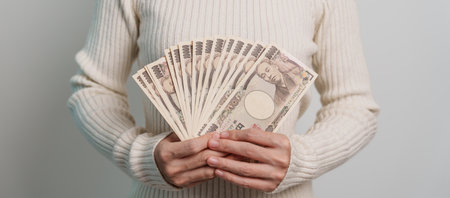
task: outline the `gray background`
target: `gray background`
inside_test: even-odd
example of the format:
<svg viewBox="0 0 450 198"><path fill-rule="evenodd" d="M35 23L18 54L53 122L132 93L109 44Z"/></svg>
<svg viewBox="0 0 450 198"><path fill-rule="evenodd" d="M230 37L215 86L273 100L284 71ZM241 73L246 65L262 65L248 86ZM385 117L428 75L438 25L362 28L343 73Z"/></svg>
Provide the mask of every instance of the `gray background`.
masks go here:
<svg viewBox="0 0 450 198"><path fill-rule="evenodd" d="M315 180L314 189L318 197L450 197L450 176L449 172L450 160L449 128L447 123L449 116L449 102L450 30L450 2L445 0L426 1L410 0L379 0L375 1L360 1L359 5L363 40L375 98L382 108L379 120L379 132L370 144L345 164ZM0 74L1 99L0 106L0 197L18 197L67 198L94 197L99 198L126 197L130 189L130 179L97 152L84 138L76 127L65 104L71 92L68 80L76 72L75 53L83 46L93 11L94 1L42 0L38 1L9 1L0 7L0 62L3 70ZM141 94L136 85L129 81L131 109L139 124L143 126L143 116ZM298 123L298 132L302 133L313 124L316 110L320 107L316 93L312 106Z"/></svg>

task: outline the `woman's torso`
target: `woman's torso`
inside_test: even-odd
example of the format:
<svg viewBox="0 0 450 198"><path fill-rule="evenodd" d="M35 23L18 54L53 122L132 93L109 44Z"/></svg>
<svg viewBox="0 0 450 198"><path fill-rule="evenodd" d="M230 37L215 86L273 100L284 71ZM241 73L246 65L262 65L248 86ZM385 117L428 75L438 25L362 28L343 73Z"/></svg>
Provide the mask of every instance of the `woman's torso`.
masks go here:
<svg viewBox="0 0 450 198"><path fill-rule="evenodd" d="M285 50L309 66L312 62L312 56L318 48L314 42L314 35L321 16L321 1L315 0L285 0L281 1L269 0L236 0L232 1L200 0L173 1L169 0L137 0L135 7L140 20L138 43L139 50L138 61L138 68L150 63L165 55L163 50L180 42L215 35L233 35L253 41L260 41L267 44L273 43ZM172 194L189 197L250 197L258 197L263 195L270 196L258 191L241 188L218 178L186 190ZM146 126L151 131L158 133L170 129L150 101L145 99ZM296 186L273 196L278 197L282 196L291 197L312 197L311 182ZM136 181L133 185L133 197L158 197L169 193L140 184ZM294 133L295 125L299 111L300 102L289 113L279 132L288 135ZM309 97L304 97L301 103L309 104Z"/></svg>

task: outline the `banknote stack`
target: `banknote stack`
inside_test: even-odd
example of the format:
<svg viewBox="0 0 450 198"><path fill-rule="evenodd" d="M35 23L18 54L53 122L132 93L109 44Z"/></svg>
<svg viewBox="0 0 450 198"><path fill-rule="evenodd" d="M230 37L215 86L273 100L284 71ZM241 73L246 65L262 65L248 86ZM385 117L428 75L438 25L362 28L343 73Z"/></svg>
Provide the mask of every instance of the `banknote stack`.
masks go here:
<svg viewBox="0 0 450 198"><path fill-rule="evenodd" d="M215 36L210 38L195 39L191 41L181 42L164 51L164 56L140 69L133 77L136 82L180 139L185 140L203 135L208 132L257 127L266 131L276 132L291 108L297 104L318 75L303 63L287 52L273 44L267 45L261 42L254 42L233 36Z"/></svg>

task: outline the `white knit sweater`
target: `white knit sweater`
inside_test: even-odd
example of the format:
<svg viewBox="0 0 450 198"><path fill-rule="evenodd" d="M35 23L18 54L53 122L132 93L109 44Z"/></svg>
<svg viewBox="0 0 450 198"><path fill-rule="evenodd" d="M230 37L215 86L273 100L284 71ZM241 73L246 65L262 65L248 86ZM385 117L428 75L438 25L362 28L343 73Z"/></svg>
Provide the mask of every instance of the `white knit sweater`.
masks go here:
<svg viewBox="0 0 450 198"><path fill-rule="evenodd" d="M80 66L80 70L70 81L74 94L68 99L68 105L78 126L91 144L100 152L135 180L130 197L142 198L148 197L313 197L311 180L343 163L368 144L376 132L379 107L374 101L371 92L368 73L361 43L356 0L187 0L180 1L168 0L97 0L95 13L85 46L76 56L76 60ZM292 146L290 166L284 179L275 191L267 193L251 189L246 189L217 178L191 188L177 189L166 182L161 175L154 161L153 152L156 144L170 132L170 128L148 99L145 105L146 127L136 126L128 107L126 85L133 62L137 59L139 68L163 56L163 50L179 42L212 35L234 35L252 40L267 43L275 43L312 67L319 75L315 85L321 97L322 107L317 114L316 123L305 133L295 134L295 122L309 104L310 97L304 97L301 103L302 108L297 107L289 114L279 132L288 136Z"/></svg>

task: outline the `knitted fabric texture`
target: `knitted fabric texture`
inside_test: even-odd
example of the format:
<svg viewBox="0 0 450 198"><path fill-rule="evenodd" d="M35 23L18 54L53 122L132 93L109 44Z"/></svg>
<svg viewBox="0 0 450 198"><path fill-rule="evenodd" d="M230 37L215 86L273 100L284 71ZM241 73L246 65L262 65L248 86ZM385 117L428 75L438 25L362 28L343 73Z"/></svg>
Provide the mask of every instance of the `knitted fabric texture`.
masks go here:
<svg viewBox="0 0 450 198"><path fill-rule="evenodd" d="M149 197L312 197L312 180L342 164L367 145L376 133L379 106L374 102L371 91L368 72L361 43L356 0L222 0L181 1L163 0L97 0L95 12L85 45L76 55L76 60L80 67L79 72L70 79L73 92L67 103L77 125L88 140L98 151L133 179L133 185L130 197L140 198ZM158 142L169 134L170 128L152 104L145 98L146 127L136 126L128 107L126 84L132 65L136 61L139 68L163 56L163 50L179 42L214 35L234 35L254 41L277 44L303 62L311 66L320 75L314 84L320 95L322 106L312 127L307 131L295 132L295 123L306 109L311 98L309 93L289 114L279 132L289 137L292 147L290 165L285 178L273 192L264 192L252 189L247 189L218 178L203 183L191 188L175 188L164 180L155 163L153 152Z"/></svg>

